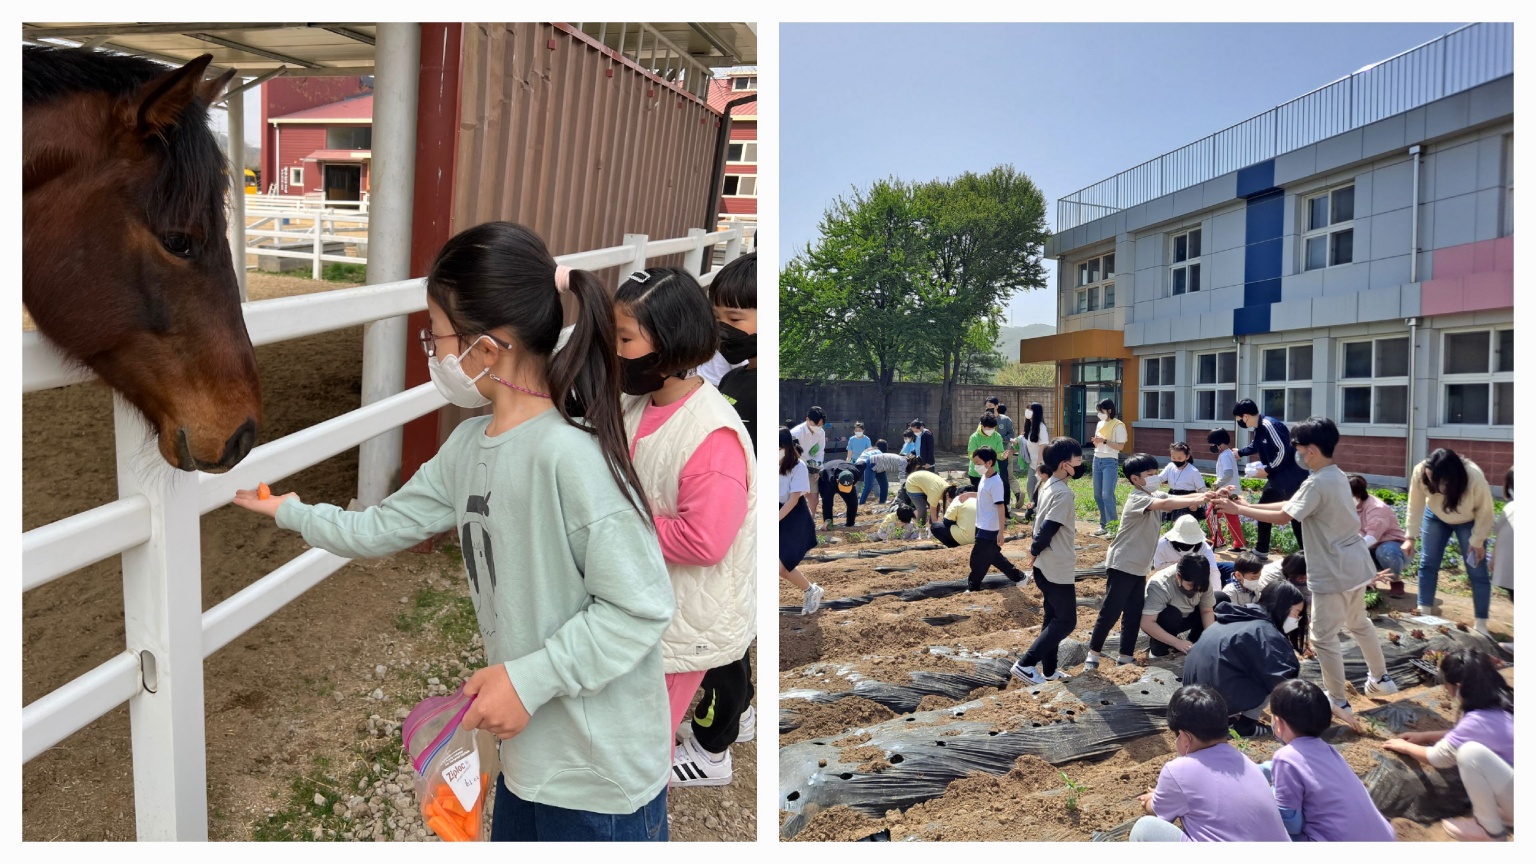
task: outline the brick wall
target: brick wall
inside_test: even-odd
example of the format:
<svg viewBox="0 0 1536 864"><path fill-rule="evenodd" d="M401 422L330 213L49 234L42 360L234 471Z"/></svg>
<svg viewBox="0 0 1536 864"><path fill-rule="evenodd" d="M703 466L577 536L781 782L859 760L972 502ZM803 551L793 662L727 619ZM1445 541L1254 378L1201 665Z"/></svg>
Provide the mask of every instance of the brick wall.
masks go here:
<svg viewBox="0 0 1536 864"><path fill-rule="evenodd" d="M1406 438L1396 438L1354 436L1342 436L1334 452L1334 460L1345 473L1357 473L1390 476L1403 476L1406 483Z"/></svg>
<svg viewBox="0 0 1536 864"><path fill-rule="evenodd" d="M1503 486L1505 474L1513 463L1513 443L1508 441L1481 441L1462 439L1429 439L1428 444L1429 452L1441 448L1449 449L1476 463L1483 472L1490 486L1497 489Z"/></svg>
<svg viewBox="0 0 1536 864"><path fill-rule="evenodd" d="M1146 427L1133 425L1134 452L1146 453L1159 459L1160 463L1166 461L1169 447L1175 440L1175 430L1164 428ZM1126 455L1134 455L1128 447ZM1195 445L1191 444L1192 453L1195 449ZM1203 437L1199 443L1204 444ZM1197 458L1201 455L1195 452Z"/></svg>

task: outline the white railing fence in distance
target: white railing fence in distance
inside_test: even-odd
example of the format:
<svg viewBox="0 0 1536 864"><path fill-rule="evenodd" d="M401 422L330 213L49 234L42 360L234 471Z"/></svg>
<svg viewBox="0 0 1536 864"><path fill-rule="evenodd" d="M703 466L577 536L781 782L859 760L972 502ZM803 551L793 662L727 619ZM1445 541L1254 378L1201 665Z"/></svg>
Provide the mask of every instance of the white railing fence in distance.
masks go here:
<svg viewBox="0 0 1536 864"><path fill-rule="evenodd" d="M1055 230L1063 231L1174 192L1514 73L1513 23L1473 23L1370 66L1235 125L1058 199Z"/></svg>
<svg viewBox="0 0 1536 864"><path fill-rule="evenodd" d="M260 257L302 259L312 261L311 279L320 280L324 263L367 264L366 251L369 216L355 211L246 209L246 254ZM327 244L342 244L341 253L326 252ZM357 255L345 255L346 247L356 247ZM291 222L308 222L307 226L287 225ZM264 245L264 241L272 241L272 245ZM297 247L308 246L307 250Z"/></svg>
<svg viewBox="0 0 1536 864"><path fill-rule="evenodd" d="M173 471L143 483L124 461L137 454L148 433L137 414L117 401L115 425L120 500L22 533L23 592L115 555L123 555L126 650L23 708L23 762L29 761L124 702L130 705L138 839L207 839L207 791L204 734L203 660L345 565L348 560L315 548L303 553L207 611L201 609L200 516L228 504L237 489L278 481L447 404L430 383L402 392L256 448L234 469L219 475ZM425 280L414 280L245 303L246 326L254 345L265 345L425 310ZM681 254L688 271L699 275L705 255L723 243L727 263L750 248L739 229L711 233L695 228L685 237L651 242L645 235L626 235L622 245L558 257L562 265L591 270L619 267L621 276L645 267L648 258ZM35 332L23 333L23 392L32 392L90 380L91 374L70 363ZM699 278L706 286L719 270L713 269ZM364 361L364 391L372 379Z"/></svg>

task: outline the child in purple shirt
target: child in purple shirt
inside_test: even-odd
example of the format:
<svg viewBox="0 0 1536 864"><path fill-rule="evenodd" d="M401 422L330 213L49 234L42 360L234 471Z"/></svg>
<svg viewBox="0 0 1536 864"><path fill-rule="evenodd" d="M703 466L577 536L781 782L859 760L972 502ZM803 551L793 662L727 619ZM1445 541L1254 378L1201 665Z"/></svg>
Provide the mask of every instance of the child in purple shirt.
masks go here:
<svg viewBox="0 0 1536 864"><path fill-rule="evenodd" d="M1156 787L1139 798L1148 815L1138 820L1128 838L1132 841L1287 841L1289 837L1262 771L1247 756L1228 744L1228 708L1222 696L1212 687L1197 684L1180 687L1171 697L1167 711L1168 728L1177 734L1175 747L1178 757L1163 765ZM1182 830L1171 823L1175 819L1182 819Z"/></svg>
<svg viewBox="0 0 1536 864"><path fill-rule="evenodd" d="M1465 647L1443 657L1438 670L1450 698L1458 700L1463 714L1451 730L1406 733L1383 744L1385 750L1404 754L1438 769L1457 768L1472 804L1473 816L1442 820L1445 831L1457 840L1504 840L1513 815L1513 774L1514 742L1512 689L1486 653Z"/></svg>
<svg viewBox="0 0 1536 864"><path fill-rule="evenodd" d="M1329 727L1332 715L1328 698L1318 686L1304 679L1291 679L1277 686L1271 695L1269 708L1274 720L1274 733L1285 745L1274 756L1271 769L1274 785L1274 798L1291 840L1372 842L1395 841L1395 832L1373 803L1366 788L1336 749L1318 737Z"/></svg>

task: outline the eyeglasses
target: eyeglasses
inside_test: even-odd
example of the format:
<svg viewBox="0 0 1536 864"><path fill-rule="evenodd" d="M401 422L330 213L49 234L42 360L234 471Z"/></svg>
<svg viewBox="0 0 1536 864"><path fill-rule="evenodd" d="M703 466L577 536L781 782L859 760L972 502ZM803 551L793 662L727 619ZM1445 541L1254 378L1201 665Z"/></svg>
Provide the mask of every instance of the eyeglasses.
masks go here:
<svg viewBox="0 0 1536 864"><path fill-rule="evenodd" d="M460 340L471 334L456 333L438 334L431 333L430 328L420 328L418 335L423 350L428 359L436 356L435 347L436 341L450 336ZM478 334L489 339L504 350L510 350L513 346L498 339L488 334Z"/></svg>

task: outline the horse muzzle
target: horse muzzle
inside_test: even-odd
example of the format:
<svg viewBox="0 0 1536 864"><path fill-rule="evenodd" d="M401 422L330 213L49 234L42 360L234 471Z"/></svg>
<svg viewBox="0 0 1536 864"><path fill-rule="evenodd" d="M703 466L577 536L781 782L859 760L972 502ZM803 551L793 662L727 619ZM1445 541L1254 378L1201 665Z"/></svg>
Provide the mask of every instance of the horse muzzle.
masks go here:
<svg viewBox="0 0 1536 864"><path fill-rule="evenodd" d="M230 469L240 462L256 444L257 436L256 420L248 418L227 440L220 458L217 462L210 462L197 458L192 454L185 427L178 428L176 435L178 466L182 471L203 471L209 473L221 473Z"/></svg>

